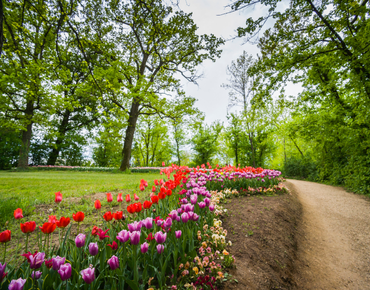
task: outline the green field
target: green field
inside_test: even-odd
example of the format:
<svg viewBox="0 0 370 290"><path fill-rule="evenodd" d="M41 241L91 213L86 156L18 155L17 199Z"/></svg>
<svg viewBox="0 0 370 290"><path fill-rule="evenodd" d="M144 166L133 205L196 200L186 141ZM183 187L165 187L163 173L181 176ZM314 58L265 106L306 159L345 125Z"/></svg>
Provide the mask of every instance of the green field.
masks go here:
<svg viewBox="0 0 370 290"><path fill-rule="evenodd" d="M145 179L152 186L154 179L163 178L160 174L150 173L137 173L125 174L119 173L81 172L59 171L20 172L12 172L0 171L0 223L10 216L16 208L20 207L27 213L27 209L31 210L34 205L45 203L54 203L55 192L59 191L63 194L63 198L74 197L78 197L98 192L121 191L139 192L140 179Z"/></svg>

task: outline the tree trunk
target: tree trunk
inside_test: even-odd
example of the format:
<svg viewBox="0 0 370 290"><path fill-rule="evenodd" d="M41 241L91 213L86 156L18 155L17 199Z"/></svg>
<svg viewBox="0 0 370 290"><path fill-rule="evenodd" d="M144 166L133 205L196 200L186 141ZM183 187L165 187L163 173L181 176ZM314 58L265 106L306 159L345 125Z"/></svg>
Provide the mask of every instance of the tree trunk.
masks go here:
<svg viewBox="0 0 370 290"><path fill-rule="evenodd" d="M123 156L120 168L121 171L124 171L130 167L130 162L132 145L137 122L139 114L139 104L138 102L134 100L132 104L129 116L127 129L126 130L126 134L124 142L124 146L122 152L122 156Z"/></svg>
<svg viewBox="0 0 370 290"><path fill-rule="evenodd" d="M67 131L67 127L69 122L70 113L71 113L67 108L65 112L64 112L62 121L58 129L58 136L54 146L48 158L47 165L55 165L57 159L61 148L61 146L60 146L63 142Z"/></svg>
<svg viewBox="0 0 370 290"><path fill-rule="evenodd" d="M0 57L2 53L3 44L4 40L3 35L4 35L3 30L3 4L2 0L0 2Z"/></svg>
<svg viewBox="0 0 370 290"><path fill-rule="evenodd" d="M22 145L20 149L18 165L18 168L25 169L29 168L28 167L28 158L30 145L30 141L32 136L32 127L33 123L31 122L32 123L28 124L25 131L23 131L22 136Z"/></svg>
<svg viewBox="0 0 370 290"><path fill-rule="evenodd" d="M176 145L176 150L178 162L178 165L181 166L180 153L179 144L178 140L175 139Z"/></svg>

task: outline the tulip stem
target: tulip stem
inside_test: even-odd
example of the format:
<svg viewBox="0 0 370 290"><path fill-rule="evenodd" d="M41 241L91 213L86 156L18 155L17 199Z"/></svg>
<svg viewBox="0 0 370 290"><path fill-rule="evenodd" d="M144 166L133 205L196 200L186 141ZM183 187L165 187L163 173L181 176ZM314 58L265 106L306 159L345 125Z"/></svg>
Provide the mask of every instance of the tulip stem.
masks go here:
<svg viewBox="0 0 370 290"><path fill-rule="evenodd" d="M25 253L29 252L28 251L28 239L29 233L27 233L26 236L26 242Z"/></svg>
<svg viewBox="0 0 370 290"><path fill-rule="evenodd" d="M5 263L6 253L7 245L6 241L4 244L5 248L4 252L3 265Z"/></svg>
<svg viewBox="0 0 370 290"><path fill-rule="evenodd" d="M48 258L49 250L49 246L50 238L50 234L48 234L47 237L47 248L46 255Z"/></svg>

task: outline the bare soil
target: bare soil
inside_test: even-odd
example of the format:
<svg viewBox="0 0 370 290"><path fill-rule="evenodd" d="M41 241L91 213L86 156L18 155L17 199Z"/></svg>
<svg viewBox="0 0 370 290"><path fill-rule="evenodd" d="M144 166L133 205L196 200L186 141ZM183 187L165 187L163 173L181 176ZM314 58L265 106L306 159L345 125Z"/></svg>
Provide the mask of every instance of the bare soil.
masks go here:
<svg viewBox="0 0 370 290"><path fill-rule="evenodd" d="M370 199L347 192L341 188L304 181L289 180L285 183L290 190L290 194L268 197L243 197L231 199L225 206L229 212L229 216L224 218L224 226L228 231L228 237L234 244L229 250L236 258L236 268L229 271L232 276L224 285L222 289L324 289L370 289Z"/></svg>
<svg viewBox="0 0 370 290"><path fill-rule="evenodd" d="M231 276L221 289L227 290L232 289L296 289L297 286L294 274L294 261L296 258L297 240L295 236L302 211L300 204L294 195L286 194L274 196L256 196L248 197L244 196L229 200L225 206L228 210L228 216L224 218L223 225L228 231L228 237L233 243L229 250L231 254L235 256L236 260L235 264L236 268L228 270Z"/></svg>

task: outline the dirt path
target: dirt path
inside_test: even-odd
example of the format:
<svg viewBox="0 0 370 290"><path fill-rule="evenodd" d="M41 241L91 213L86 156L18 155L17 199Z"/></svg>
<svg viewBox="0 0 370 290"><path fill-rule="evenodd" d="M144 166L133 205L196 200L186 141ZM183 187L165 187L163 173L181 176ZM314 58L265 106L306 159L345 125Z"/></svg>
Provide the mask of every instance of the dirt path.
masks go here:
<svg viewBox="0 0 370 290"><path fill-rule="evenodd" d="M370 289L370 204L369 199L344 191L342 188L329 186L305 181L289 180L285 183L297 196L302 205L303 212L302 221L300 227L303 232L298 241L297 257L298 261L296 267L298 277L296 281L299 289Z"/></svg>

